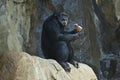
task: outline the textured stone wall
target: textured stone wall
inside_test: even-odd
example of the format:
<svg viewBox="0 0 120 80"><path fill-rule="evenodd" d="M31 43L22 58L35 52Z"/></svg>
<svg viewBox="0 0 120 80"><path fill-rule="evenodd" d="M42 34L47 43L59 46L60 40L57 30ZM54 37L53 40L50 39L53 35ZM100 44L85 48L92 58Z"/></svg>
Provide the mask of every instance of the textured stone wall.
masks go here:
<svg viewBox="0 0 120 80"><path fill-rule="evenodd" d="M93 6L93 12L94 12L96 13L92 15L95 16L96 16L96 21L95 19L94 23L96 27L97 33L95 33L99 36L96 36L97 40L98 45L99 43L100 55L101 55L100 58L100 75L102 72L102 76L99 78L105 80L105 79L109 80L110 79L114 80L117 79L119 80L119 71L118 71L120 66L120 62L119 64L120 58L119 60L120 56L120 45L119 40L120 34L118 37L118 35L120 32L120 22L118 18L118 15L115 14L120 11L117 8L119 5L116 4L117 0L96 0L98 1L92 0Z"/></svg>
<svg viewBox="0 0 120 80"><path fill-rule="evenodd" d="M114 4L115 4L115 10L117 19L120 20L120 5L119 7L120 0L116 0Z"/></svg>
<svg viewBox="0 0 120 80"><path fill-rule="evenodd" d="M6 12L6 8L5 4L6 6L6 1L5 0L1 0L0 3L0 31L1 29L0 34L0 42L1 48L0 46L0 51L6 51L4 50L8 49L7 44L7 37L6 37L8 34L7 27L8 29L7 25L7 21Z"/></svg>
<svg viewBox="0 0 120 80"><path fill-rule="evenodd" d="M0 26L1 30L0 28L1 32L0 30L1 34L0 35L1 39L0 37L1 45L4 46L0 48L2 48L0 51L5 51L9 50L13 51L17 51L19 52L23 50L23 43L24 43L28 42L29 38L30 21L30 15L27 10L27 6L25 5L27 5L26 0L1 0L0 3L1 4L0 7Z"/></svg>

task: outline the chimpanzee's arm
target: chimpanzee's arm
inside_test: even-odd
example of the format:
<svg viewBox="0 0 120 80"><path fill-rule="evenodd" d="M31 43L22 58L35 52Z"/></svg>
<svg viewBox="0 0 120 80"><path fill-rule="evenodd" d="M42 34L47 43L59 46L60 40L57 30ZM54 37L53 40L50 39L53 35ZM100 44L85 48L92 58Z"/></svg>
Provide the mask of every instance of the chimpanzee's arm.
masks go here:
<svg viewBox="0 0 120 80"><path fill-rule="evenodd" d="M49 35L54 39L58 40L59 41L73 41L79 38L79 33L71 34L65 34L61 33L58 29L54 28L52 29L51 27L50 34Z"/></svg>
<svg viewBox="0 0 120 80"><path fill-rule="evenodd" d="M75 34L58 34L58 40L69 41L73 41L79 38L79 34L77 33Z"/></svg>
<svg viewBox="0 0 120 80"><path fill-rule="evenodd" d="M77 33L77 30L75 29L71 31L64 31L65 34L73 34Z"/></svg>
<svg viewBox="0 0 120 80"><path fill-rule="evenodd" d="M66 34L67 33L62 33L59 28L59 25L52 23L49 24L49 26L48 24L46 29L48 30L46 30L48 33L49 37L50 37L55 40L62 41L71 41L75 40L79 38L79 33L76 33L75 32L75 31L70 32ZM70 33L75 33L76 34L68 34Z"/></svg>

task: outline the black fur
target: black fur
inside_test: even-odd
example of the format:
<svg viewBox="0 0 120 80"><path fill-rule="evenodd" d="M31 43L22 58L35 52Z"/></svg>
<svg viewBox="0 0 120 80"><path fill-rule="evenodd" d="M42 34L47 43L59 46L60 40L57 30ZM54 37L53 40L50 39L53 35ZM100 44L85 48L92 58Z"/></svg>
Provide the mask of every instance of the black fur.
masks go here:
<svg viewBox="0 0 120 80"><path fill-rule="evenodd" d="M54 13L54 14L47 18L43 25L42 34L42 41L41 39L42 43L41 41L42 50L46 58L51 59L55 59L66 71L70 72L71 69L67 63L68 62L72 63L75 67L78 67L78 63L75 61L74 60L73 54L73 50L71 45L70 42L75 40L79 38L79 33L75 32L77 31L75 30L68 32L64 31L64 26L59 22L58 17L60 13Z"/></svg>

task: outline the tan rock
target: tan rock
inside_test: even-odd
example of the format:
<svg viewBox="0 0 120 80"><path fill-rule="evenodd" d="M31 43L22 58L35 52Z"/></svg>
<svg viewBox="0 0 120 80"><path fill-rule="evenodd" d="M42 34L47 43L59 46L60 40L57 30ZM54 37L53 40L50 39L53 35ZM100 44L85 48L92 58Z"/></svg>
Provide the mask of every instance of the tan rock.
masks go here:
<svg viewBox="0 0 120 80"><path fill-rule="evenodd" d="M70 64L71 68L72 68L70 74L69 72L65 72L63 68L54 60L48 59L50 60L40 58L35 56L31 56L28 54L24 52L20 53L10 52L12 53L8 53L1 56L0 60L0 64L3 64L1 65L0 66L0 80L97 80L97 78L95 74L91 68L85 64L79 63L79 67L80 66L78 69L74 67L74 66Z"/></svg>

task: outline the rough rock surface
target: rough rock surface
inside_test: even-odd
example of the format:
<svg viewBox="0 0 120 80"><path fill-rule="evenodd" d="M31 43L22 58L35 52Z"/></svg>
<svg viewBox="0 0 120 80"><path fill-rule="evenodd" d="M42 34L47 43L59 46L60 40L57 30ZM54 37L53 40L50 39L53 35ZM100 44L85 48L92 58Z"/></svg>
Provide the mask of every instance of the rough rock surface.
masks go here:
<svg viewBox="0 0 120 80"><path fill-rule="evenodd" d="M10 52L5 54L0 58L0 64L3 64L1 65L0 66L0 80L97 80L97 78L93 71L90 67L85 64L79 63L79 67L80 66L78 69L74 67L70 64L71 68L72 68L70 73L64 71L64 70L56 61L52 60L43 59L35 56L31 56L28 54L24 52L20 53L11 52L10 54Z"/></svg>
<svg viewBox="0 0 120 80"><path fill-rule="evenodd" d="M27 43L29 39L29 35L30 23L30 17L29 13L30 15L29 11L30 7L27 7L28 3L27 4L23 3L27 0L0 0L0 43L1 47L0 48L0 52L2 52L10 50L16 51L18 52L23 51L24 47L23 48L23 44Z"/></svg>

